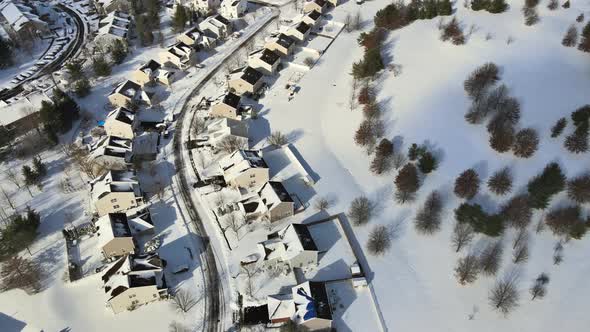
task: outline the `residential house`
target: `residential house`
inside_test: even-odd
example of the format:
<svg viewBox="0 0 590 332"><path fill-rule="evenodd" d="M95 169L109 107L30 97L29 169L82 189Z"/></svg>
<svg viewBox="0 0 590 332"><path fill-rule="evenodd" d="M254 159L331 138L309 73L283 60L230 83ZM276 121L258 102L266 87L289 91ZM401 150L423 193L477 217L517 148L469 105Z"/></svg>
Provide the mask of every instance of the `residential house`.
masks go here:
<svg viewBox="0 0 590 332"><path fill-rule="evenodd" d="M225 96L216 103L211 106L211 110L210 114L214 117L221 117L228 118L236 120L242 120L242 116L243 108L240 107L240 103L241 97L229 91Z"/></svg>
<svg viewBox="0 0 590 332"><path fill-rule="evenodd" d="M155 160L157 156L160 136L157 132L145 132L140 135L135 137L133 141L132 150L132 157L133 161L139 160L140 161L148 161Z"/></svg>
<svg viewBox="0 0 590 332"><path fill-rule="evenodd" d="M174 72L164 69L161 64L154 60L150 60L144 64L132 73L131 80L143 87L146 84L158 82L163 84L167 86L170 86L174 79Z"/></svg>
<svg viewBox="0 0 590 332"><path fill-rule="evenodd" d="M98 14L103 15L107 15L112 12L115 11L129 12L131 8L131 4L129 0L94 0L94 5Z"/></svg>
<svg viewBox="0 0 590 332"><path fill-rule="evenodd" d="M194 48L195 49L204 49L206 50L215 47L216 43L216 39L205 35L200 31L198 27L194 27L182 33L177 36L177 41L181 42Z"/></svg>
<svg viewBox="0 0 590 332"><path fill-rule="evenodd" d="M134 132L137 127L138 123L137 119L134 113L123 107L119 107L108 114L105 121L104 126L105 131L108 136L113 136L120 137L126 139L133 139L134 135Z"/></svg>
<svg viewBox="0 0 590 332"><path fill-rule="evenodd" d="M10 33L17 39L23 38L28 39L45 34L49 32L49 27L47 23L42 20L37 14L34 9L23 4L12 2L14 1L6 0L0 3L0 21L6 30Z"/></svg>
<svg viewBox="0 0 590 332"><path fill-rule="evenodd" d="M332 326L332 311L324 282L317 282L307 281L292 288L292 296L295 307L295 314L292 319L296 324L310 331L331 330Z"/></svg>
<svg viewBox="0 0 590 332"><path fill-rule="evenodd" d="M268 212L269 220L273 222L280 220L293 215L294 213L294 204L293 200L281 182L273 181L269 181L262 187L258 193Z"/></svg>
<svg viewBox="0 0 590 332"><path fill-rule="evenodd" d="M269 324L275 326L279 326L289 322L294 317L295 313L295 303L292 294L280 294L276 295L271 295L267 297L267 303Z"/></svg>
<svg viewBox="0 0 590 332"><path fill-rule="evenodd" d="M177 42L163 51L160 54L160 58L161 62L165 64L169 63L178 68L184 70L188 69L195 61L196 53L194 49L188 45L187 45L182 42Z"/></svg>
<svg viewBox="0 0 590 332"><path fill-rule="evenodd" d="M97 219L94 224L95 231L98 241L98 245L101 250L103 257L107 260L135 253L137 245L135 238L141 235L154 233L154 228L148 208L137 211L128 211L125 213L109 213Z"/></svg>
<svg viewBox="0 0 590 332"><path fill-rule="evenodd" d="M109 213L113 213L126 211L130 209L139 207L144 203L140 187L134 172L130 171L121 171L111 170L98 178L91 182L91 198L98 216L103 216Z"/></svg>
<svg viewBox="0 0 590 332"><path fill-rule="evenodd" d="M262 157L261 151L253 150L239 150L221 159L219 163L223 173L223 176L227 184L237 188L258 188L269 181L269 169L266 163Z"/></svg>
<svg viewBox="0 0 590 332"><path fill-rule="evenodd" d="M103 286L105 293L107 306L111 308L115 314L128 310L132 310L139 306L167 297L168 293L164 274L162 269L166 263L156 255L149 255L147 256L124 256L110 266L102 276Z"/></svg>
<svg viewBox="0 0 590 332"><path fill-rule="evenodd" d="M292 53L295 45L295 40L283 33L281 33L275 38L265 44L264 47L281 55L282 56L287 56Z"/></svg>
<svg viewBox="0 0 590 332"><path fill-rule="evenodd" d="M289 29L284 33L293 38L298 42L304 42L308 37L311 31L312 26L302 21L295 25L289 28Z"/></svg>
<svg viewBox="0 0 590 332"><path fill-rule="evenodd" d="M189 5L192 9L203 14L209 14L209 13L217 11L217 10L220 6L221 2L221 0L177 0L177 2L190 2Z"/></svg>
<svg viewBox="0 0 590 332"><path fill-rule="evenodd" d="M308 13L314 10L320 12L318 13L323 13L326 8L327 8L327 4L326 0L306 0L306 1L303 7L303 11L304 13Z"/></svg>
<svg viewBox="0 0 590 332"><path fill-rule="evenodd" d="M97 164L105 165L108 169L119 170L126 170L131 159L132 155L132 140L115 136L104 136L95 143L90 146L90 151L89 156L90 160Z"/></svg>
<svg viewBox="0 0 590 332"><path fill-rule="evenodd" d="M314 26L321 20L321 13L315 10L313 10L303 16L302 21L303 22L313 27Z"/></svg>
<svg viewBox="0 0 590 332"><path fill-rule="evenodd" d="M127 107L131 104L142 105L152 105L154 98L154 93L144 91L140 85L130 80L127 80L115 88L108 97L109 102L115 107Z"/></svg>
<svg viewBox="0 0 590 332"><path fill-rule="evenodd" d="M242 16L246 12L247 8L247 0L222 0L219 10L219 13L225 17L232 19L236 19Z"/></svg>
<svg viewBox="0 0 590 332"><path fill-rule="evenodd" d="M218 14L216 15L207 17L206 19L198 24L198 28L206 35L220 39L226 39L232 31L231 23L228 19Z"/></svg>
<svg viewBox="0 0 590 332"><path fill-rule="evenodd" d="M107 43L111 43L116 40L127 41L129 38L132 22L131 16L123 12L119 11L114 11L109 13L106 17L101 20L100 19L98 33L96 39Z"/></svg>
<svg viewBox="0 0 590 332"><path fill-rule="evenodd" d="M228 137L229 137L238 142L240 146L247 147L248 145L248 126L247 121L241 121L228 118L216 118L207 123L207 128L205 133L203 134L212 146L219 146L222 141Z"/></svg>
<svg viewBox="0 0 590 332"><path fill-rule="evenodd" d="M278 237L285 244L286 250L283 260L289 263L292 268L303 268L318 264L318 258L319 252L315 243L307 226L302 224L291 224L286 227L278 232L279 233L269 235L269 240Z"/></svg>
<svg viewBox="0 0 590 332"><path fill-rule="evenodd" d="M329 5L333 7L335 7L339 5L340 1L341 0L326 0L328 4Z"/></svg>
<svg viewBox="0 0 590 332"><path fill-rule="evenodd" d="M267 75L272 75L276 73L280 62L280 54L268 49L264 48L250 53L248 60L248 65L252 68Z"/></svg>
<svg viewBox="0 0 590 332"><path fill-rule="evenodd" d="M238 95L242 95L246 94L249 95L257 93L264 85L263 78L264 74L250 67L245 67L232 71L229 76L229 82L228 84L231 91Z"/></svg>

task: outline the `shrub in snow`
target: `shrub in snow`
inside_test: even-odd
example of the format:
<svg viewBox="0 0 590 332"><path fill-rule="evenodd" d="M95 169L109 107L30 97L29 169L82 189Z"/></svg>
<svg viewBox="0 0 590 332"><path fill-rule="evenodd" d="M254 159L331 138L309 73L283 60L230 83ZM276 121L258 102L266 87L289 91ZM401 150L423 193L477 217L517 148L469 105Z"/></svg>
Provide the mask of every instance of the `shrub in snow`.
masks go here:
<svg viewBox="0 0 590 332"><path fill-rule="evenodd" d="M584 15L582 12L578 17L577 15L576 22L580 23L584 21Z"/></svg>
<svg viewBox="0 0 590 332"><path fill-rule="evenodd" d="M459 175L455 182L454 192L459 198L472 199L477 193L479 189L480 181L479 177L476 171L472 169L468 169Z"/></svg>
<svg viewBox="0 0 590 332"><path fill-rule="evenodd" d="M319 197L315 202L314 207L319 211L323 211L327 210L330 206L330 202L327 198L323 197Z"/></svg>
<svg viewBox="0 0 590 332"><path fill-rule="evenodd" d="M506 167L494 173L489 179L487 184L490 191L498 195L503 195L511 191L512 185L512 175L509 168Z"/></svg>
<svg viewBox="0 0 590 332"><path fill-rule="evenodd" d="M310 68L314 65L315 61L312 57L306 57L303 62L306 66Z"/></svg>
<svg viewBox="0 0 590 332"><path fill-rule="evenodd" d="M548 5L547 6L548 9L552 11L557 9L559 5L558 0L550 0Z"/></svg>
<svg viewBox="0 0 590 332"><path fill-rule="evenodd" d="M465 37L461 26L458 20L453 16L452 20L442 26L441 39L443 41L451 41L455 45L461 45L465 44Z"/></svg>
<svg viewBox="0 0 590 332"><path fill-rule="evenodd" d="M530 203L533 208L538 209L544 209L547 207L552 196L562 191L565 187L566 177L558 164L553 162L547 165L541 173L530 180L527 186L527 189L530 196Z"/></svg>
<svg viewBox="0 0 590 332"><path fill-rule="evenodd" d="M537 151L539 142L539 138L537 133L534 129L530 128L526 128L519 131L515 136L515 140L512 147L515 156L522 158L529 158Z"/></svg>
<svg viewBox="0 0 590 332"><path fill-rule="evenodd" d="M534 281L533 285L530 289L529 291L531 295L531 300L539 299L543 298L546 294L546 287L550 280L547 274L543 273L541 273Z"/></svg>
<svg viewBox="0 0 590 332"><path fill-rule="evenodd" d="M427 198L422 208L418 212L415 219L415 227L417 232L423 234L430 235L436 233L440 228L441 220L442 204L442 200L440 195L437 191L433 191Z"/></svg>
<svg viewBox="0 0 590 332"><path fill-rule="evenodd" d="M351 203L349 210L348 215L353 225L358 226L363 225L369 222L373 214L374 206L366 196L362 196L354 199Z"/></svg>
<svg viewBox="0 0 590 332"><path fill-rule="evenodd" d="M438 165L438 161L434 155L428 151L426 151L421 155L419 160L418 163L418 167L423 174L428 174L437 169Z"/></svg>
<svg viewBox="0 0 590 332"><path fill-rule="evenodd" d="M508 9L508 4L506 4L505 0L471 0L471 9L475 11L484 10L494 14L498 13L502 13Z"/></svg>
<svg viewBox="0 0 590 332"><path fill-rule="evenodd" d="M374 227L372 231L370 232L369 237L367 243L367 249L371 255L381 255L385 253L391 246L391 235L389 230L386 226L380 225Z"/></svg>
<svg viewBox="0 0 590 332"><path fill-rule="evenodd" d="M484 249L479 256L479 264L481 268L482 273L488 276L491 276L496 274L500 266L503 251L502 240L491 243L489 243Z"/></svg>
<svg viewBox="0 0 590 332"><path fill-rule="evenodd" d="M475 69L467 78L464 83L464 88L467 94L474 100L478 100L485 96L485 94L489 88L495 84L500 78L499 73L499 69L496 64L489 62Z"/></svg>
<svg viewBox="0 0 590 332"><path fill-rule="evenodd" d="M415 198L415 193L419 190L420 185L417 168L411 163L407 163L398 173L394 181L397 189L395 194L395 198L398 203L403 203L411 201Z"/></svg>
<svg viewBox="0 0 590 332"><path fill-rule="evenodd" d="M590 105L584 105L576 110L576 111L572 112L571 116L574 126L578 127L588 125L588 121L590 120Z"/></svg>
<svg viewBox="0 0 590 332"><path fill-rule="evenodd" d="M567 124L567 119L562 117L552 126L551 131L551 137L554 138L555 138L561 135L565 128Z"/></svg>
<svg viewBox="0 0 590 332"><path fill-rule="evenodd" d="M567 185L567 189L568 197L575 202L580 204L589 203L590 201L590 173L587 173L572 179L568 181Z"/></svg>
<svg viewBox="0 0 590 332"><path fill-rule="evenodd" d="M463 285L476 281L479 273L481 269L478 258L475 254L470 254L464 257L463 257L458 260L457 265L454 270L455 272L455 276L460 284Z"/></svg>
<svg viewBox="0 0 590 332"><path fill-rule="evenodd" d="M472 226L475 232L482 233L493 237L501 235L504 229L503 219L498 215L488 215L479 204L462 203L455 211L455 219L461 223L466 223Z"/></svg>
<svg viewBox="0 0 590 332"><path fill-rule="evenodd" d="M523 229L527 227L530 223L533 212L529 202L530 202L528 194L524 193L516 196L512 198L506 203L501 207L500 214L505 220L509 226L516 228Z"/></svg>
<svg viewBox="0 0 590 332"><path fill-rule="evenodd" d="M74 83L74 88L73 90L77 97L82 98L90 94L91 90L91 87L88 79L84 78L82 78Z"/></svg>
<svg viewBox="0 0 590 332"><path fill-rule="evenodd" d="M576 45L577 43L578 37L578 33L577 29L575 25L571 25L568 29L563 39L562 40L562 45L568 47L572 47Z"/></svg>
<svg viewBox="0 0 590 332"><path fill-rule="evenodd" d="M570 8L570 1L568 0L564 2L562 6L565 10L566 9Z"/></svg>
<svg viewBox="0 0 590 332"><path fill-rule="evenodd" d="M536 8L532 7L523 7L523 12L525 20L525 25L530 26L534 25L540 21Z"/></svg>
<svg viewBox="0 0 590 332"><path fill-rule="evenodd" d="M279 131L276 131L272 132L268 139L268 143L271 145L276 146L281 146L285 145L289 143L287 136L283 134Z"/></svg>

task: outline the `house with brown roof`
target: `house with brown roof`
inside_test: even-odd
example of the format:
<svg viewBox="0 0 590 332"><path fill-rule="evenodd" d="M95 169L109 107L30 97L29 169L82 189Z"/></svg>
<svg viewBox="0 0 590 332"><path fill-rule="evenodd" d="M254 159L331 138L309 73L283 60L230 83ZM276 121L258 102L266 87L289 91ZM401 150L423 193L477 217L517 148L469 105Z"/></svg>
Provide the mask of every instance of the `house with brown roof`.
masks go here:
<svg viewBox="0 0 590 332"><path fill-rule="evenodd" d="M280 54L268 49L264 48L253 52L249 54L248 65L252 68L267 75L272 75L276 73L278 69L280 62Z"/></svg>
<svg viewBox="0 0 590 332"><path fill-rule="evenodd" d="M276 37L272 39L264 45L265 48L275 52L282 56L287 56L292 53L295 46L295 40L283 33L281 33Z"/></svg>
<svg viewBox="0 0 590 332"><path fill-rule="evenodd" d="M255 94L262 88L263 84L263 73L248 66L244 68L240 68L231 72L229 76L229 86L230 90L237 95L250 94Z"/></svg>

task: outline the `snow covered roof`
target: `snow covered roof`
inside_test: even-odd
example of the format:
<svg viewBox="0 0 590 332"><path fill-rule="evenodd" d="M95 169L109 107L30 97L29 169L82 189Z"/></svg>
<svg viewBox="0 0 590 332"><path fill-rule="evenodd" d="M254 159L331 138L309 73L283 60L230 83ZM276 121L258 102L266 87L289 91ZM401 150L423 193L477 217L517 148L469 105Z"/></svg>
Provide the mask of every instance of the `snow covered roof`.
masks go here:
<svg viewBox="0 0 590 332"><path fill-rule="evenodd" d="M273 65L278 61L280 60L280 55L273 51L266 48L264 48L251 53L249 54L252 56L256 56L264 62L268 64Z"/></svg>
<svg viewBox="0 0 590 332"><path fill-rule="evenodd" d="M278 295L271 295L267 297L267 302L269 318L270 320L283 319L287 318L291 319L295 313L295 303L293 299L291 294L280 294Z"/></svg>
<svg viewBox="0 0 590 332"><path fill-rule="evenodd" d="M154 132L145 132L140 135L135 137L133 141L133 147L132 151L134 156L141 155L152 154L156 154L157 152L159 138L159 134Z"/></svg>
<svg viewBox="0 0 590 332"><path fill-rule="evenodd" d="M134 98L139 91L141 91L141 86L138 84L130 80L126 80L126 81L122 83L114 89L112 93L110 94L118 93L122 94L130 98Z"/></svg>
<svg viewBox="0 0 590 332"><path fill-rule="evenodd" d="M207 134L210 136L224 136L228 134L235 136L242 137L246 139L248 138L247 131L248 133L248 126L246 122L228 118L214 118L209 122L207 124Z"/></svg>
<svg viewBox="0 0 590 332"><path fill-rule="evenodd" d="M96 201L103 197L110 192L134 192L137 198L141 196L141 191L134 172L130 171L122 171L112 170L108 172L91 182L91 194L93 201Z"/></svg>
<svg viewBox="0 0 590 332"><path fill-rule="evenodd" d="M167 48L167 52L170 53L176 57L180 59L185 58L185 61L188 61L190 56L192 52L192 48L184 43L179 41L172 45Z"/></svg>
<svg viewBox="0 0 590 332"><path fill-rule="evenodd" d="M148 73L153 73L157 71L157 70L161 68L161 64L156 61L152 59L150 59L147 63L143 64L139 69L141 71Z"/></svg>
<svg viewBox="0 0 590 332"><path fill-rule="evenodd" d="M220 160L219 164L223 171L226 181L231 181L245 171L251 168L264 168L268 169L268 167L262 156L261 151L255 150L238 150Z"/></svg>
<svg viewBox="0 0 590 332"><path fill-rule="evenodd" d="M291 197L281 182L269 181L264 185L259 192L260 197L269 210L271 210L282 202L293 202Z"/></svg>
<svg viewBox="0 0 590 332"><path fill-rule="evenodd" d="M259 243L258 246L263 250L264 254L261 258L266 261L280 260L281 261L285 260L286 256L286 247L284 243L279 239L271 239Z"/></svg>
<svg viewBox="0 0 590 332"><path fill-rule="evenodd" d="M119 238L124 237L130 238L132 236L130 228L125 213L110 213L99 218L95 223L95 225L98 229L97 235L99 247L102 248L115 238Z"/></svg>
<svg viewBox="0 0 590 332"><path fill-rule="evenodd" d="M126 161L130 157L132 149L132 142L131 140L114 136L105 136L97 142L90 147L90 158L97 158L101 156L108 156L122 159Z"/></svg>
<svg viewBox="0 0 590 332"><path fill-rule="evenodd" d="M321 13L316 10L314 10L310 12L306 15L310 18L315 21L321 16Z"/></svg>
<svg viewBox="0 0 590 332"><path fill-rule="evenodd" d="M285 244L287 248L287 258L289 259L296 256L302 251L319 251L306 225L300 224L290 224L285 228L281 231L279 231L279 235L281 239Z"/></svg>
<svg viewBox="0 0 590 332"><path fill-rule="evenodd" d="M241 97L231 92L229 92L223 97L222 102L223 103L236 109L238 108L240 103Z"/></svg>
<svg viewBox="0 0 590 332"><path fill-rule="evenodd" d="M296 310L295 318L294 321L299 324L310 320L316 318L331 320L332 318L332 314L324 282L312 282L308 281L292 288L292 295Z"/></svg>
<svg viewBox="0 0 590 332"><path fill-rule="evenodd" d="M98 31L98 35L111 35L122 38L127 38L131 22L131 18L128 14L118 11L114 11L109 13L106 17L99 22L100 27Z"/></svg>
<svg viewBox="0 0 590 332"><path fill-rule="evenodd" d="M295 42L296 41L292 38L283 33L280 33L276 39L275 42L280 45L286 48L288 48L292 46Z"/></svg>
<svg viewBox="0 0 590 332"><path fill-rule="evenodd" d="M130 125L132 124L135 117L135 116L132 112L127 109L123 107L119 107L108 114L106 120L104 121L110 121L114 120L122 122Z"/></svg>
<svg viewBox="0 0 590 332"><path fill-rule="evenodd" d="M28 23L34 22L34 23L43 25L47 27L47 23L40 20L38 16L32 12L28 7L20 5L16 5L11 1L6 1L0 4L0 13L7 23L13 29L18 32Z"/></svg>
<svg viewBox="0 0 590 332"><path fill-rule="evenodd" d="M162 260L156 255L149 255L151 256L138 257L124 256L111 265L111 267L103 274L102 278L104 285L105 294L109 300L119 295L129 288L148 286L155 286L162 289L165 285L162 270Z"/></svg>
<svg viewBox="0 0 590 332"><path fill-rule="evenodd" d="M293 28L303 34L307 33L311 28L312 27L304 22L300 22Z"/></svg>

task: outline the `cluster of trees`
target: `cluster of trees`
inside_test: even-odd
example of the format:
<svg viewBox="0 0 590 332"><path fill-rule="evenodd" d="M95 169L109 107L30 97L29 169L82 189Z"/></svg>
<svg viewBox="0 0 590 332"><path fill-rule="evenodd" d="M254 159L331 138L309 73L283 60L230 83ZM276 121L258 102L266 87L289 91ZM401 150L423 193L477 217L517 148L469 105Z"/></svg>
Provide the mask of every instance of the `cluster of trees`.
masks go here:
<svg viewBox="0 0 590 332"><path fill-rule="evenodd" d="M354 15L349 13L346 15L345 20L345 28L347 32L351 32L360 30L362 26L362 20L361 16L360 11L357 11Z"/></svg>
<svg viewBox="0 0 590 332"><path fill-rule="evenodd" d="M153 31L159 31L160 27L160 20L159 13L161 9L161 2L158 0L146 0L142 1L138 0L134 0L132 3L132 11L135 23L135 31L142 46L148 46L153 44L155 40Z"/></svg>
<svg viewBox="0 0 590 332"><path fill-rule="evenodd" d="M507 10L509 7L505 0L471 0L471 10L477 11L484 10L494 14L501 13Z"/></svg>
<svg viewBox="0 0 590 332"><path fill-rule="evenodd" d="M29 246L33 242L36 237L38 228L40 224L40 215L30 208L24 215L17 215L8 220L0 232L0 261L3 261L15 255Z"/></svg>
<svg viewBox="0 0 590 332"><path fill-rule="evenodd" d="M464 45L466 40L460 23L454 16L448 23L444 23L440 25L441 37L440 37L442 41L451 41L455 45Z"/></svg>
<svg viewBox="0 0 590 332"><path fill-rule="evenodd" d="M188 21L190 20L191 16L190 10L184 6L177 3L175 11L172 17L171 23L172 27L175 32L180 32L184 30Z"/></svg>
<svg viewBox="0 0 590 332"><path fill-rule="evenodd" d="M431 19L440 16L452 15L453 11L451 0L426 0L426 1L412 0L409 4L405 4L402 2L393 3L378 11L374 18L375 26L391 30L395 30L410 24L417 19Z"/></svg>
<svg viewBox="0 0 590 332"><path fill-rule="evenodd" d="M14 64L13 59L13 55L12 46L10 42L0 37L0 69L3 69L11 66Z"/></svg>
<svg viewBox="0 0 590 332"><path fill-rule="evenodd" d="M33 168L27 165L23 165L22 170L25 185L31 194L29 187L33 185L38 187L42 191L42 179L47 173L47 169L45 164L44 164L39 156L36 156L33 160Z"/></svg>
<svg viewBox="0 0 590 332"><path fill-rule="evenodd" d="M580 38L578 38L578 33L577 27L573 24L569 27L562 41L562 45L569 47L573 47L578 43L578 39L580 39L580 41L578 45L578 49L584 52L590 52L590 21L583 28L581 33ZM583 14L580 14L577 19L577 22L582 22L584 18Z"/></svg>
<svg viewBox="0 0 590 332"><path fill-rule="evenodd" d="M512 150L515 156L522 158L530 158L537 151L539 144L539 137L537 131L531 128L516 129L520 119L520 102L515 98L510 96L508 88L503 84L495 86L500 79L500 70L494 63L486 63L473 71L464 82L464 89L473 102L465 116L466 121L472 124L481 124L489 118L486 128L490 136L489 141L491 147L496 151L502 153Z"/></svg>
<svg viewBox="0 0 590 332"><path fill-rule="evenodd" d="M564 145L566 149L572 153L583 153L588 151L588 140L590 124L590 105L585 105L572 112L571 117L572 122L575 128L573 132L565 138ZM561 117L551 129L551 137L558 137L564 130L567 124L567 120Z"/></svg>
<svg viewBox="0 0 590 332"><path fill-rule="evenodd" d="M398 173L394 181L395 187L396 185L395 199L400 204L414 200L415 196L421 185L420 177L430 173L438 168L438 161L435 155L427 149L425 145L419 146L416 144L412 144L408 150L408 159L411 161L404 165Z"/></svg>
<svg viewBox="0 0 590 332"><path fill-rule="evenodd" d="M29 293L36 293L40 291L42 287L41 283L42 275L41 269L38 265L27 259L21 257L17 255L14 255L4 261L0 270L0 290L5 291L12 289L22 289Z"/></svg>
<svg viewBox="0 0 590 332"><path fill-rule="evenodd" d="M410 161L417 161L417 165L420 171L424 174L428 174L432 172L438 168L438 160L436 156L424 145L418 146L415 142L408 148L408 157Z"/></svg>
<svg viewBox="0 0 590 332"><path fill-rule="evenodd" d="M470 225L474 232L484 234L492 237L496 237L502 234L505 226L501 216L497 214L488 214L479 204L464 202L455 211L455 219L460 223L466 223Z"/></svg>
<svg viewBox="0 0 590 332"><path fill-rule="evenodd" d="M441 215L443 207L443 203L441 195L438 191L432 191L428 196L425 201L423 205L417 213L415 219L415 227L417 232L421 234L427 235L431 235L435 233L440 230L441 220Z"/></svg>
<svg viewBox="0 0 590 332"><path fill-rule="evenodd" d="M376 100L374 92L367 81L359 92L358 99L363 108L363 113L364 119L355 133L355 142L360 146L366 148L368 154L372 154L375 150L378 139L383 137L385 133L385 127L381 118L382 112L379 104ZM380 141L375 159L379 159L371 167L377 175L388 170L388 159L393 152L393 144L385 139Z"/></svg>
<svg viewBox="0 0 590 332"><path fill-rule="evenodd" d="M50 141L54 143L58 143L58 139L57 135L69 131L72 127L73 123L79 116L79 107L75 100L59 89L54 89L51 101L43 101L39 113L40 120L43 126L44 131L46 132Z"/></svg>
<svg viewBox="0 0 590 332"><path fill-rule="evenodd" d="M531 26L539 22L540 20L536 7L538 6L539 2L539 0L525 0L525 3L522 9L523 14L525 19L525 25L530 26Z"/></svg>
<svg viewBox="0 0 590 332"><path fill-rule="evenodd" d="M581 239L586 233L589 223L582 218L581 208L577 205L573 205L569 206L561 207L551 210L546 217L546 223L555 235L564 236L568 238Z"/></svg>
<svg viewBox="0 0 590 332"><path fill-rule="evenodd" d="M91 86L89 81L85 74L83 69L82 62L77 60L72 60L64 66L67 73L69 77L71 82L72 90L78 97L82 98L90 94L91 90Z"/></svg>
<svg viewBox="0 0 590 332"><path fill-rule="evenodd" d="M385 37L385 33L383 29L376 27L368 33L361 33L358 39L358 43L365 48L363 59L353 63L352 72L352 76L356 79L366 78L375 76L380 70L384 69L384 64L381 55L381 49L382 43Z"/></svg>

